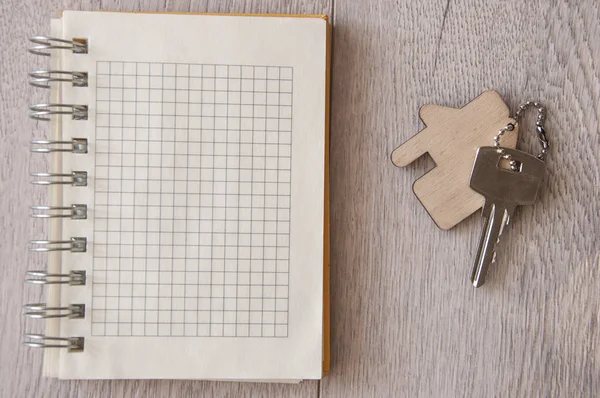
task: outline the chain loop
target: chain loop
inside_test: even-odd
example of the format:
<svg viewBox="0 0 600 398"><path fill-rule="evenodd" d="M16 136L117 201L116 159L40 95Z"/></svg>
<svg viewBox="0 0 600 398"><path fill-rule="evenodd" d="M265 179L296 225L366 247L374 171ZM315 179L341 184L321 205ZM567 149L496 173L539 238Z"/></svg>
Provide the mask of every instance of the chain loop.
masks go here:
<svg viewBox="0 0 600 398"><path fill-rule="evenodd" d="M527 108L532 107L537 108L538 114L536 122L536 130L538 138L542 146L540 153L536 156L540 159L544 161L547 154L550 148L550 144L545 132L543 125L546 117L546 110L540 103L533 101L528 101L519 106L519 107L513 118L517 124L519 119ZM500 147L500 137L505 134L505 132L514 130L515 126L513 123L508 123L505 127L501 128L496 136L493 138L494 142L494 147Z"/></svg>

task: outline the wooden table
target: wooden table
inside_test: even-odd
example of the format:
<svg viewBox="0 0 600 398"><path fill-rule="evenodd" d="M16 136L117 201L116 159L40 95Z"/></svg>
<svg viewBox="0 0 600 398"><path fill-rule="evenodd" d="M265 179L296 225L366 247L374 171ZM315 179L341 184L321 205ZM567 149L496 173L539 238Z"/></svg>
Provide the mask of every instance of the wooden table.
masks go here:
<svg viewBox="0 0 600 398"><path fill-rule="evenodd" d="M597 208L600 182L600 11L596 0L516 1L401 0L397 1L299 0L283 2L268 0L245 1L67 0L4 0L0 6L2 69L0 79L0 178L0 276L0 397L239 396L326 397L600 397L600 213ZM182 381L59 381L40 378L42 352L19 347L24 325L20 312L23 303L41 301L40 289L22 285L24 271L43 266L43 259L26 254L27 239L44 235L44 223L33 223L26 214L29 204L43 202L45 191L29 186L27 174L33 167L27 141L44 135L48 126L27 120L26 105L48 94L27 86L25 75L40 63L26 52L26 37L49 32L49 20L64 9L281 13L325 13L334 23L333 48L331 156L332 281L332 373L323 380L284 385ZM403 170L390 163L390 153L396 146L422 128L416 111L425 102L459 107L486 89L497 89L513 110L524 100L539 99L549 108L547 130L553 145L541 198L535 206L518 209L484 288L475 291L468 279L481 224L477 214L450 231L439 231L414 196L410 184L434 164L426 158ZM522 128L521 147L537 152L532 114Z"/></svg>

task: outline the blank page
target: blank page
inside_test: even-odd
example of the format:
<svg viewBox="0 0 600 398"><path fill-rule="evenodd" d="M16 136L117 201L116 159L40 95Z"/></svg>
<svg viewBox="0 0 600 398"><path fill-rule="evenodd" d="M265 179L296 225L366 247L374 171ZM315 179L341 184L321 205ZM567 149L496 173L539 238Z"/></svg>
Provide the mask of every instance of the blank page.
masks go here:
<svg viewBox="0 0 600 398"><path fill-rule="evenodd" d="M323 343L324 170L326 95L326 21L322 18L74 12L63 12L63 38L88 38L89 54L62 53L62 65L68 70L89 72L89 87L62 87L63 102L89 105L89 120L63 120L63 138L80 137L89 139L89 154L63 157L63 171L80 170L89 171L89 187L65 187L63 203L88 203L91 210L87 222L64 222L64 237L88 236L88 252L63 255L63 270L86 268L89 274L87 287L62 289L62 303L86 303L86 318L61 321L61 335L86 337L83 353L60 352L59 377L64 378L242 379L298 379L321 378Z"/></svg>

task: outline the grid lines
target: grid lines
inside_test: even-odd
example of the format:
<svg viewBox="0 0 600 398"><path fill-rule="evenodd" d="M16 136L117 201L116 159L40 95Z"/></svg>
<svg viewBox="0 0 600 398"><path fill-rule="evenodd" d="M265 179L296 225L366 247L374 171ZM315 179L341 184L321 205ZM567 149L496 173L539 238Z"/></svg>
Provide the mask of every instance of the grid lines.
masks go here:
<svg viewBox="0 0 600 398"><path fill-rule="evenodd" d="M97 67L95 191L92 294L92 334L100 336L148 336L287 337L289 302L289 253L291 168L292 67L122 62L99 61Z"/></svg>

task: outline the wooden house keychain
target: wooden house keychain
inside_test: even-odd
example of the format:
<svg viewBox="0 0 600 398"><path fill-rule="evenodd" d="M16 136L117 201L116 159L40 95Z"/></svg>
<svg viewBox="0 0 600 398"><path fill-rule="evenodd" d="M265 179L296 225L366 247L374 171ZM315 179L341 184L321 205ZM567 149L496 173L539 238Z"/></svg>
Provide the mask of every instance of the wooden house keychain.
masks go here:
<svg viewBox="0 0 600 398"><path fill-rule="evenodd" d="M471 276L471 282L476 287L483 285L488 268L495 260L495 247L504 228L508 224L516 206L534 203L545 173L545 158L550 146L544 130L545 110L539 103L530 101L520 106L514 117L510 118L507 106L495 91L486 91L461 109L430 105L421 108L420 116L427 127L392 152L392 162L399 167L408 165L426 152L430 154L436 164L435 168L413 183L413 190L436 224L443 229L451 228L483 206L484 226ZM524 111L532 106L538 109L536 125L538 138L542 145L542 150L536 157L516 149L518 121ZM504 143L500 147L501 136Z"/></svg>

